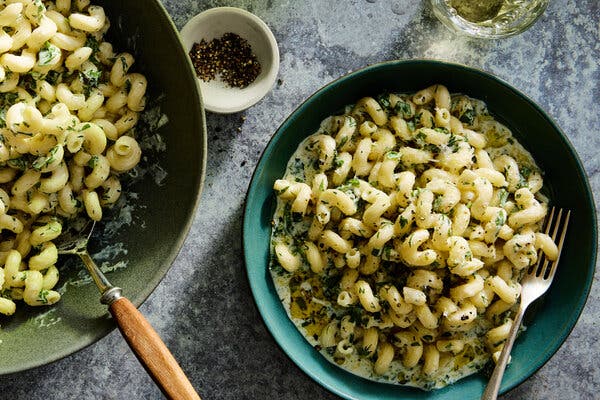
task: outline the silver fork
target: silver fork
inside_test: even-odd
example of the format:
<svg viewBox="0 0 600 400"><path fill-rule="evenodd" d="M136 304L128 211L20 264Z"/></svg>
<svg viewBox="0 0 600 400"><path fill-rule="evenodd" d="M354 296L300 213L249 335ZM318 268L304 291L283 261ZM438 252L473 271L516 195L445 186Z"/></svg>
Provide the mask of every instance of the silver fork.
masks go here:
<svg viewBox="0 0 600 400"><path fill-rule="evenodd" d="M537 264L529 268L521 282L522 287L519 306L507 339L487 386L480 400L496 400L502 379L510 354L512 348L524 314L528 306L534 301L544 294L550 286L554 277L560 257L567 229L570 216L570 210L564 211L553 207L547 220L545 226L545 233L550 235L555 243L558 236L560 235L557 245L558 249L558 258L554 261L549 261L540 250Z"/></svg>

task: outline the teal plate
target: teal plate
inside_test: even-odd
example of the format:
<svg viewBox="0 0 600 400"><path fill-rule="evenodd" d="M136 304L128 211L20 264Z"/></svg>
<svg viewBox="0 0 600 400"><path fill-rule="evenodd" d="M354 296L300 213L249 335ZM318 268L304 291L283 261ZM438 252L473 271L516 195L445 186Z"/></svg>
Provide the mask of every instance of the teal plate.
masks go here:
<svg viewBox="0 0 600 400"><path fill-rule="evenodd" d="M445 84L452 93L460 92L486 102L491 113L511 129L516 137L531 153L545 174L545 184L553 204L572 210L572 217L556 278L549 292L526 317L527 331L518 338L513 351L512 363L506 371L501 389L502 394L520 384L548 361L568 336L582 311L591 287L595 268L597 240L596 217L591 191L581 162L565 135L544 111L527 97L501 80L485 72L456 64L424 60L388 62L367 67L336 80L318 91L296 109L277 131L265 149L251 181L247 195L243 225L243 245L247 274L256 305L274 339L294 362L317 382L334 393L348 399L479 399L488 379L480 372L445 388L430 392L394 385L374 382L358 377L331 364L312 348L289 319L277 295L268 270L270 223L275 207L275 199L272 189L273 182L283 175L288 160L303 138L315 132L324 118L340 111L346 105L364 96L379 94L386 91L413 92L436 83Z"/></svg>

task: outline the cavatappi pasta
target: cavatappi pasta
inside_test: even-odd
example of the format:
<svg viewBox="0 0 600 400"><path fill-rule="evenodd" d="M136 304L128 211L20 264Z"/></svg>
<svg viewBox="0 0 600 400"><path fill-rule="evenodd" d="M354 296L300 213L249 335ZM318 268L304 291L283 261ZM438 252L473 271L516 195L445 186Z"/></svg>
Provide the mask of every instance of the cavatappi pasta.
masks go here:
<svg viewBox="0 0 600 400"><path fill-rule="evenodd" d="M54 288L58 281L57 250L53 240L60 236L64 222L83 213L96 222L102 218L103 208L116 202L121 193L120 174L131 169L140 161L141 151L133 130L144 107L147 82L144 76L131 70L135 58L129 53L117 53L104 38L109 22L102 7L91 4L86 0L60 0L52 1L32 0L0 1L0 310L0 314L11 315L16 311L16 301L22 300L30 306L50 305L60 300L60 294Z"/></svg>
<svg viewBox="0 0 600 400"><path fill-rule="evenodd" d="M410 95L390 93L361 99L342 114L326 118L317 132L304 140L289 161L284 177L273 183L278 198L271 239L271 273L279 295L289 315L306 339L328 359L351 372L371 379L429 389L439 388L477 371L501 351L521 289L519 282L526 268L536 262L541 250L549 260L557 258L557 246L540 228L547 211L547 200L539 191L543 186L542 175L529 153L515 140L508 128L492 118L483 102L459 94L451 95L443 85L435 85Z"/></svg>

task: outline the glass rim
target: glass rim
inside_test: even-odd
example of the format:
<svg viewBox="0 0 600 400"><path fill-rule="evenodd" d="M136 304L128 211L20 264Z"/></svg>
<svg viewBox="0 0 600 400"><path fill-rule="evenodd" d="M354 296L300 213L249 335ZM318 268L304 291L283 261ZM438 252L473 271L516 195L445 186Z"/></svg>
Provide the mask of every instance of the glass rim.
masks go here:
<svg viewBox="0 0 600 400"><path fill-rule="evenodd" d="M434 14L446 27L455 32L476 38L491 39L507 37L515 35L523 32L533 25L544 12L549 4L549 0L538 0L526 6L527 12L505 25L501 26L488 26L478 23L470 21L457 14L455 10L448 5L448 0L429 0Z"/></svg>

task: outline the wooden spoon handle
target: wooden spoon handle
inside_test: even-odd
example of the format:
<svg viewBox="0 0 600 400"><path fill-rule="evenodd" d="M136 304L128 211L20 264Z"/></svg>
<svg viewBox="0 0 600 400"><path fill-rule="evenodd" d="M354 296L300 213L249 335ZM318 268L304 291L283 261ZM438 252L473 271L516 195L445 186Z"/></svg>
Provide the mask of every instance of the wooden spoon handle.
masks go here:
<svg viewBox="0 0 600 400"><path fill-rule="evenodd" d="M187 378L185 374L162 340L146 319L139 311L127 298L121 297L108 306L111 313L125 339L141 363L168 399L179 400L200 400L199 396Z"/></svg>

